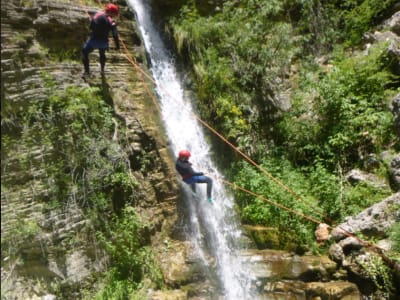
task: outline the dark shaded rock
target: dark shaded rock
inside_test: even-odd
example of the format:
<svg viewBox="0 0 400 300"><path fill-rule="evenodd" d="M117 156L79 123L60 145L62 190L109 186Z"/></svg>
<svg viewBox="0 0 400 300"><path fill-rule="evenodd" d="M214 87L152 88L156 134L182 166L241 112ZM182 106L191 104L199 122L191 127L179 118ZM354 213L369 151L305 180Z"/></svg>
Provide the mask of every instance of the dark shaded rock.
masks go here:
<svg viewBox="0 0 400 300"><path fill-rule="evenodd" d="M400 137L400 93L396 95L392 101L392 111L394 118L394 125L395 131Z"/></svg>
<svg viewBox="0 0 400 300"><path fill-rule="evenodd" d="M400 188L400 155L396 155L398 156L394 157L390 164L390 176L393 189L394 189L399 192Z"/></svg>

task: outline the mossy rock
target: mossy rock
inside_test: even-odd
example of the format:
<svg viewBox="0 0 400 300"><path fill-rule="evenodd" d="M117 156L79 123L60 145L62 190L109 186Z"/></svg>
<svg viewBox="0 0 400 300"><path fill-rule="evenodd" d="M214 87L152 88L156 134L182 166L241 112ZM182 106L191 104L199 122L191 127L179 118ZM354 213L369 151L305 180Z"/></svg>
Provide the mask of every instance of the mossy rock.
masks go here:
<svg viewBox="0 0 400 300"><path fill-rule="evenodd" d="M272 227L256 226L248 225L244 225L244 229L246 230L248 234L257 246L257 249L279 249L280 244L279 237L279 233L277 229Z"/></svg>

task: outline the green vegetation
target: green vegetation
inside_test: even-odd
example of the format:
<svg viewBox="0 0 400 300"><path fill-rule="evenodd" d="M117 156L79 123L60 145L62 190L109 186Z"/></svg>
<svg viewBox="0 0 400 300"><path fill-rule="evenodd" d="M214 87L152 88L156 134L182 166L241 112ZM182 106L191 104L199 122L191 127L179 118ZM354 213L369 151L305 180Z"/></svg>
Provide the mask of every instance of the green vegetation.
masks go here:
<svg viewBox="0 0 400 300"><path fill-rule="evenodd" d="M291 187L295 193L307 199L303 202L298 200L280 186L244 163L239 163L231 169L236 173L234 179L236 184L259 195L263 195L263 198L255 198L254 196L241 192L236 192L236 198L241 216L243 222L249 224L259 224L278 228L280 232L285 233L280 239L282 248L296 250L306 245L311 245L314 238L310 233L313 229L313 223L304 223L303 215L314 218L319 219L320 210L314 211L314 207L318 204L317 200L307 196L307 191L308 183L305 176L291 167L289 162L283 158L270 159L263 162L262 167L267 170L276 178L280 178L281 181L293 183ZM296 211L299 215L294 214L292 211ZM288 210L282 209L282 206L286 207ZM295 249L292 249L294 244L296 244Z"/></svg>
<svg viewBox="0 0 400 300"><path fill-rule="evenodd" d="M33 195L37 195L36 201L43 204L42 209L44 214L49 217L56 212L61 213L71 206L78 205L90 221L85 228L79 230L72 236L65 237L64 241L75 245L80 243L89 236L98 235L98 242L107 252L111 260L111 268L103 278L104 288L97 292L96 299L127 299L127 295L135 295L137 290L141 288L141 282L146 278L157 287L162 283L161 277L149 247L149 239L143 239L146 228L139 219L131 205L135 200L138 183L130 169L129 153L122 123L118 128L119 134L117 139L113 139L115 128L118 123L111 108L104 101L104 91L97 88L68 87L64 92L55 88L55 83L47 74L43 74L43 79L47 91L43 98L24 103L25 107L21 110L13 111L11 106L6 106L2 112L7 121L2 124L2 165L17 171L19 178L11 176L4 177L2 181L2 196L8 197L20 183L21 192L27 179L28 184L34 176L34 183L26 188L33 189ZM37 239L43 228L33 221L19 222L24 219L23 211L15 210L10 217L10 230L2 236L2 259L6 256L8 261L19 260L25 243ZM55 283L52 289L59 297L69 299L70 291ZM90 294L95 293L89 288L85 293ZM36 185L41 192L35 190Z"/></svg>
<svg viewBox="0 0 400 300"><path fill-rule="evenodd" d="M348 0L344 1L337 1L336 5L339 9L342 16L342 21L344 29L345 39L347 45L354 45L359 43L364 33L370 30L371 27L378 25L380 21L382 21L384 17L388 17L389 8L395 4L396 0Z"/></svg>
<svg viewBox="0 0 400 300"><path fill-rule="evenodd" d="M374 282L379 291L380 296L384 299L390 299L390 295L395 292L393 284L393 280L391 270L383 261L381 257L377 256L371 256L366 262L361 258L358 259L360 264L363 268L363 272L367 273L368 277L373 279Z"/></svg>
<svg viewBox="0 0 400 300"><path fill-rule="evenodd" d="M399 224L398 222L394 224L390 233L391 240L393 241L393 248L392 246L393 251L400 253L400 222ZM400 260L400 254L399 257L396 259Z"/></svg>
<svg viewBox="0 0 400 300"><path fill-rule="evenodd" d="M140 289L144 289L143 282L146 277L154 286L145 286L145 288L161 288L163 283L161 272L158 268L150 249L146 247L148 236L146 232L146 228L139 219L133 207L126 207L123 211L122 215L114 220L110 225L110 230L105 234L99 232L99 238L111 258L111 267L105 279L104 287L96 295L93 299L133 299L141 293Z"/></svg>

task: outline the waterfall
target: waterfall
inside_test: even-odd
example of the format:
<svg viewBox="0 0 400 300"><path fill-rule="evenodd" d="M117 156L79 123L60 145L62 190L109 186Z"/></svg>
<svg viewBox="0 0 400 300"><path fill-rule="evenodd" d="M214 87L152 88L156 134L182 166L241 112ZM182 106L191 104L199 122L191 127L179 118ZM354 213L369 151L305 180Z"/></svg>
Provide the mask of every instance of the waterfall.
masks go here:
<svg viewBox="0 0 400 300"><path fill-rule="evenodd" d="M151 64L151 70L155 83L160 105L162 117L166 131L172 150L175 155L182 149L187 149L192 153L191 160L194 170L204 172L213 179L213 192L214 204L209 204L206 199L205 190L205 184L197 184L197 196L192 195L187 185L182 182L182 187L185 192L185 198L190 216L190 224L187 225L190 230L190 234L188 234L195 248L196 253L210 271L215 267L216 280L215 284L219 287L224 300L255 299L255 295L251 295L250 286L252 281L250 270L246 270L240 254L240 240L243 236L238 219L234 211L234 202L232 198L218 179L222 176L213 164L210 155L210 148L205 139L203 128L198 122L193 114L190 100L185 95L175 67L172 55L168 52L157 29L151 19L151 8L146 0L128 0L135 12L137 20ZM211 264L207 258L211 256L215 262Z"/></svg>

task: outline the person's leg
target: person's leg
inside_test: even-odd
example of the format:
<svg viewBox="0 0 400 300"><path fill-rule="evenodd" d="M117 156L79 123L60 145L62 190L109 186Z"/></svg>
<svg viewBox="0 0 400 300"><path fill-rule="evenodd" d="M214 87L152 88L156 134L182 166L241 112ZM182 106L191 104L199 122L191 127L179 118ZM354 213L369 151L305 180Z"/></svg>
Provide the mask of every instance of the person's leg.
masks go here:
<svg viewBox="0 0 400 300"><path fill-rule="evenodd" d="M194 194L196 193L196 182L192 176L191 178L190 178L183 180L186 184L190 185L191 188Z"/></svg>
<svg viewBox="0 0 400 300"><path fill-rule="evenodd" d="M106 49L99 48L100 61L101 69L101 74L104 74L105 68L106 58L106 54L105 56Z"/></svg>
<svg viewBox="0 0 400 300"><path fill-rule="evenodd" d="M212 185L213 183L211 178L203 175L204 176L195 176L195 181L198 183L206 183L207 185L207 197L208 199L212 199Z"/></svg>
<svg viewBox="0 0 400 300"><path fill-rule="evenodd" d="M88 41L87 43L85 43L82 49L81 54L82 60L84 67L84 72L88 74L89 74L90 70L89 65L89 54L94 50L90 45Z"/></svg>
<svg viewBox="0 0 400 300"><path fill-rule="evenodd" d="M211 178L207 177L206 176L207 192L207 197L209 200L212 199L212 185L213 183Z"/></svg>
<svg viewBox="0 0 400 300"><path fill-rule="evenodd" d="M196 185L197 184L194 183L190 184L190 185L193 192L194 193L196 194Z"/></svg>

